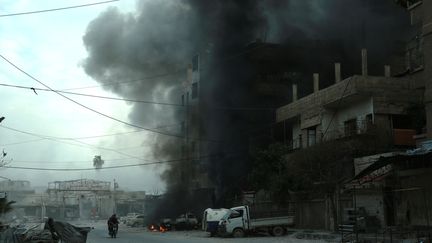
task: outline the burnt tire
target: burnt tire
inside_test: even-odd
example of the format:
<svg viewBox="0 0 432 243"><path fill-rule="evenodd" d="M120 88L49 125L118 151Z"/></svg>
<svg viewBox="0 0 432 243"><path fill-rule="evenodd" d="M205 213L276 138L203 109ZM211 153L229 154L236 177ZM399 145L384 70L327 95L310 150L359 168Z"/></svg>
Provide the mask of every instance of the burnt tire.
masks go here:
<svg viewBox="0 0 432 243"><path fill-rule="evenodd" d="M285 229L281 226L274 226L276 227L272 227L270 231L270 234L273 236L283 236L285 233Z"/></svg>
<svg viewBox="0 0 432 243"><path fill-rule="evenodd" d="M234 229L232 234L234 238L240 238L245 237L245 233L243 229L239 228L235 228L237 229Z"/></svg>

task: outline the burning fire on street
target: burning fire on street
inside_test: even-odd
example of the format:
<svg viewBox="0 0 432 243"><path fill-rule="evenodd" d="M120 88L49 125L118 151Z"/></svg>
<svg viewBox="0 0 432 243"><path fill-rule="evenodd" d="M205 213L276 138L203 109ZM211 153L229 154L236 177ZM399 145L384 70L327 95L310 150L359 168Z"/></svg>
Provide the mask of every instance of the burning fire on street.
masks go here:
<svg viewBox="0 0 432 243"><path fill-rule="evenodd" d="M161 232L163 233L167 231L167 228L166 227L153 224L152 224L148 226L149 231L156 232Z"/></svg>

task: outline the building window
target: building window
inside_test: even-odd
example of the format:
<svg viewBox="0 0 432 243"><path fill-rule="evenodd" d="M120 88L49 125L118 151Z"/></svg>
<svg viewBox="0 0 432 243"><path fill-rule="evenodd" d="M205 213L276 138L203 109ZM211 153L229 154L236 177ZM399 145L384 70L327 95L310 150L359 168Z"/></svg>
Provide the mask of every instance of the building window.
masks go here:
<svg viewBox="0 0 432 243"><path fill-rule="evenodd" d="M368 114L367 116L366 114L366 130L370 130L372 128L373 122L373 118L372 114Z"/></svg>
<svg viewBox="0 0 432 243"><path fill-rule="evenodd" d="M198 97L198 83L193 83L192 86L192 99L194 99Z"/></svg>
<svg viewBox="0 0 432 243"><path fill-rule="evenodd" d="M307 143L308 147L311 146L315 145L316 143L316 127L312 127L307 129Z"/></svg>
<svg viewBox="0 0 432 243"><path fill-rule="evenodd" d="M357 132L357 120L355 119L351 119L344 122L344 130L345 136L351 136L356 134Z"/></svg>
<svg viewBox="0 0 432 243"><path fill-rule="evenodd" d="M183 120L181 123L181 134L185 135L183 134L185 134L185 129L186 131L185 127L185 123Z"/></svg>
<svg viewBox="0 0 432 243"><path fill-rule="evenodd" d="M195 141L191 141L191 151L192 155L194 155L196 151L196 142Z"/></svg>
<svg viewBox="0 0 432 243"><path fill-rule="evenodd" d="M199 55L195 55L192 60L192 70L194 71L198 71L199 67Z"/></svg>
<svg viewBox="0 0 432 243"><path fill-rule="evenodd" d="M181 97L181 103L184 107L185 103L185 97L184 93Z"/></svg>

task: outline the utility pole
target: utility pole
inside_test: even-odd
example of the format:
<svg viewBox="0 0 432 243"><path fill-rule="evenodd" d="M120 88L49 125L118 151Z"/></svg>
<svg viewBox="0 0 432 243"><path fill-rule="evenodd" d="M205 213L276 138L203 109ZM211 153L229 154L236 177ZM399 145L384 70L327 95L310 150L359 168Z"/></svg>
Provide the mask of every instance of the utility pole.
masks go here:
<svg viewBox="0 0 432 243"><path fill-rule="evenodd" d="M116 188L117 186L115 178L113 181L114 181L113 188L113 198L114 204L113 213L116 213L117 209L116 200Z"/></svg>

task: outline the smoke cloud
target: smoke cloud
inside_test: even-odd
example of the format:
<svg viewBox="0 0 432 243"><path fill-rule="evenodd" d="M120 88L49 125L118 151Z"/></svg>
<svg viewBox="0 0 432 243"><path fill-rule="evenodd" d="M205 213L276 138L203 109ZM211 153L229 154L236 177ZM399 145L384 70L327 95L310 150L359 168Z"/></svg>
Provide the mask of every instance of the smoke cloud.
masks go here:
<svg viewBox="0 0 432 243"><path fill-rule="evenodd" d="M344 77L360 72L360 48L367 47L370 51L370 73L381 74L384 65L396 50L401 50L400 42L406 40L410 33L408 14L391 0L350 0L331 0L327 1L315 0L302 1L292 0L236 0L214 1L190 0L160 0L155 1L137 1L135 13L122 13L116 8L109 8L90 23L83 39L89 55L83 64L86 73L102 84L131 80L141 81L104 86L108 90L126 98L145 99L166 102L180 103L181 85L186 78L186 68L193 55L199 52L207 56L204 93L209 96L202 102L209 107L219 106L226 107L277 105L263 103L251 90L248 80L255 79L259 71L253 68L244 54L245 46L258 38L268 42L278 43L284 56L283 64L273 72L299 72L298 81L304 95L310 90L312 72L320 72L324 87L332 83L333 62L341 62ZM245 113L205 110L201 116L204 121L204 133L207 138L231 142L213 145L210 152L222 155L204 167L223 198L231 185L238 185L237 191L242 189L249 162L248 139L245 132L254 119L272 120L271 113L252 115ZM145 127L156 127L180 122L184 111L177 108L158 105L133 104L130 120ZM180 140L164 136L155 136L159 144L153 148L154 156L160 159L180 159ZM180 185L184 163L173 163L163 175L169 190L174 191ZM149 79L143 78L166 73L170 75ZM179 132L179 127L167 130L173 133ZM183 195L180 189L170 195ZM287 95L286 104L291 99ZM234 155L229 152L236 151Z"/></svg>

